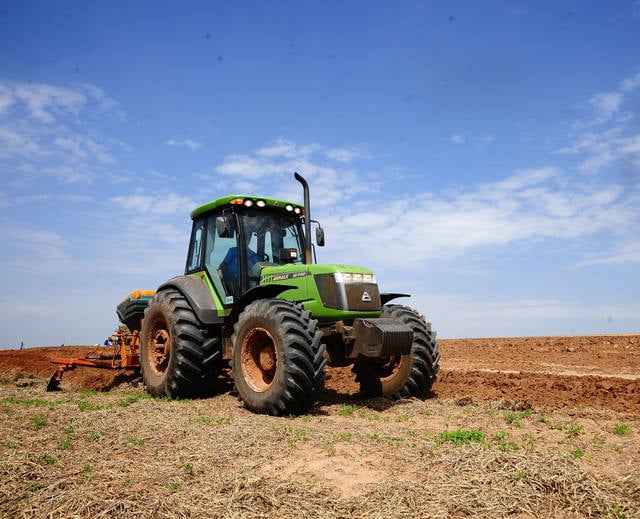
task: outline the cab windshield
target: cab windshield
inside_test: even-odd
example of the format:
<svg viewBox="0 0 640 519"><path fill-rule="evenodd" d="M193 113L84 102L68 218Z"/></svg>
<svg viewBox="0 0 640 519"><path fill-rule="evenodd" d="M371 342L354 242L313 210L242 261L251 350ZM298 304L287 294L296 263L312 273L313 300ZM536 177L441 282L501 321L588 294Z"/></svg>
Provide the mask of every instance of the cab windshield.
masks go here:
<svg viewBox="0 0 640 519"><path fill-rule="evenodd" d="M248 213L240 215L244 234L245 242L248 246L248 255L256 254L259 262L274 265L278 265L286 263L304 263L304 248L300 230L299 219L278 213L270 213L262 211ZM288 251L285 255L281 254L282 249Z"/></svg>
<svg viewBox="0 0 640 519"><path fill-rule="evenodd" d="M230 232L224 236L219 236L215 231L216 215L211 215L207 224L208 234L205 258L205 265L211 276L213 283L225 304L231 304L246 290L259 284L262 269L272 266L294 263L300 264L304 263L304 248L299 218L274 211L261 210L236 213Z"/></svg>

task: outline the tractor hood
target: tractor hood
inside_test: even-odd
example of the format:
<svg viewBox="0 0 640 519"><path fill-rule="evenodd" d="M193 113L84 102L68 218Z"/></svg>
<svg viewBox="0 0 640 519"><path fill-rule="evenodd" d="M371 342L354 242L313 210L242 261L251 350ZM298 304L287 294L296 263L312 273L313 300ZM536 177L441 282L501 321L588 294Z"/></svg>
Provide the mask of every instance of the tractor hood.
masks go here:
<svg viewBox="0 0 640 519"><path fill-rule="evenodd" d="M381 308L381 301L375 274L370 269L351 265L329 264L290 264L281 266L264 266L261 271L261 284L278 284L294 287L283 292L280 297L301 302L306 310L311 311L313 316L320 320L352 319L358 317L374 317L379 315Z"/></svg>

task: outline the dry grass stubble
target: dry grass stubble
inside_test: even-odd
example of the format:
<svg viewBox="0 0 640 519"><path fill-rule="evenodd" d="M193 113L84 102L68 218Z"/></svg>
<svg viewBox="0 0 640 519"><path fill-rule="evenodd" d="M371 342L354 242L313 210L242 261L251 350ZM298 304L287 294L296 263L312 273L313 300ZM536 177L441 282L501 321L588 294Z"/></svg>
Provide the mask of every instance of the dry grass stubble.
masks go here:
<svg viewBox="0 0 640 519"><path fill-rule="evenodd" d="M323 403L310 416L279 418L251 414L227 393L211 399L191 401L153 400L141 391L114 390L105 394L77 392L46 394L42 385L23 388L4 383L0 388L0 431L3 441L0 451L0 517L15 517L275 517L495 517L636 517L640 508L640 478L637 433L640 428L639 418L606 413L598 420L581 420L558 410L539 417L522 415L517 424L505 422L506 410L488 404L459 406L453 401L409 401L392 404L364 400L355 405ZM441 438L443 431L481 431L482 440L456 444ZM620 438L609 431L624 418L634 433ZM576 436L567 433L569 423L584 428ZM585 456L572 456L579 448Z"/></svg>

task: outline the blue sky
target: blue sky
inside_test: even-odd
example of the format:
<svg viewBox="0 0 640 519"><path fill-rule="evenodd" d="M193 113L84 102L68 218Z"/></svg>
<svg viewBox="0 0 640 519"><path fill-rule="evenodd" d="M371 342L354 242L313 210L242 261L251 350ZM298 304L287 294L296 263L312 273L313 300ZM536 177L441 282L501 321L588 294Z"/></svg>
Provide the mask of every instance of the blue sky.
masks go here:
<svg viewBox="0 0 640 519"><path fill-rule="evenodd" d="M302 201L292 171L299 171L311 184L313 214L324 226L328 244L317 252L322 263L349 263L374 268L382 290L413 294L406 302L426 315L442 338L640 332L640 3L636 1L387 2L305 1L169 2L2 2L0 15L0 347L99 343L117 327L116 304L133 289L152 289L184 268L192 208L227 193L255 193Z"/></svg>

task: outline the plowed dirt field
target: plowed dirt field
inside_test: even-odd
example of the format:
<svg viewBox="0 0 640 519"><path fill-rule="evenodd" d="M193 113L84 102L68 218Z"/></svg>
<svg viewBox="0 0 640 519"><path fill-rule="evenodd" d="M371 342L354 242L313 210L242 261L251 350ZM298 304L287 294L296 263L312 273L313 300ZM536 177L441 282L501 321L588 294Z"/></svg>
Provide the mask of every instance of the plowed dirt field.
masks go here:
<svg viewBox="0 0 640 519"><path fill-rule="evenodd" d="M64 374L60 392L45 392L46 379L56 370L50 358L105 355L110 348L71 346L0 352L0 517L145 517L305 518L461 518L466 517L513 518L564 517L640 518L640 335L440 340L441 368L429 399L395 401L362 397L349 368L327 368L326 388L315 408L305 416L291 417L258 416L246 410L227 384L218 396L197 400L151 399L145 392L135 371L79 367Z"/></svg>
<svg viewBox="0 0 640 519"><path fill-rule="evenodd" d="M441 368L431 396L438 398L454 398L482 402L505 398L526 402L536 406L563 406L605 408L619 411L640 412L640 335L602 335L598 336L572 336L484 339L447 339L439 341L441 350ZM49 377L56 369L50 361L52 357L109 356L110 348L81 346L62 346L0 351L0 373L22 376ZM64 374L62 387L70 389L92 389L103 391L135 378L135 371L79 367ZM354 398L359 391L349 368L328 368L325 399Z"/></svg>

